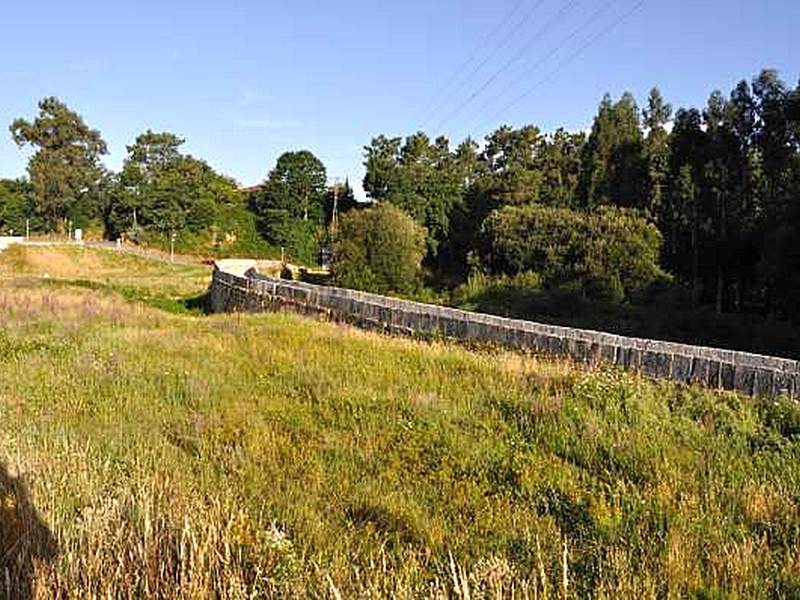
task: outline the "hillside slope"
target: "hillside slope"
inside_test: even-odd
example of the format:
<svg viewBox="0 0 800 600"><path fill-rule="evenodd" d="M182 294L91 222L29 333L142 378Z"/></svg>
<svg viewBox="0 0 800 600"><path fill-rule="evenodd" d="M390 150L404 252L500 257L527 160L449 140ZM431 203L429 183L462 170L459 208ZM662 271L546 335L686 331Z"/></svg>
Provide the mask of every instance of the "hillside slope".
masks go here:
<svg viewBox="0 0 800 600"><path fill-rule="evenodd" d="M38 597L328 597L511 596L568 597L797 597L800 583L800 410L784 401L757 402L735 396L648 382L603 367L591 372L563 363L512 354L395 339L289 315L177 315L154 307L179 308L207 286L207 269L173 266L98 250L13 248L0 256L0 567L0 596L24 597L35 584Z"/></svg>

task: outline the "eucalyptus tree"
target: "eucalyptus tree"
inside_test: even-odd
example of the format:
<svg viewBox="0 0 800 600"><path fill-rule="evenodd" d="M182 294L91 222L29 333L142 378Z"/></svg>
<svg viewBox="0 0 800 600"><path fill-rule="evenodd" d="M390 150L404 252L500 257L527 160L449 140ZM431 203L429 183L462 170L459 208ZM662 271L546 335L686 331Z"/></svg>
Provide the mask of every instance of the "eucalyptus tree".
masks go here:
<svg viewBox="0 0 800 600"><path fill-rule="evenodd" d="M56 97L46 97L38 103L38 116L32 122L18 117L9 128L14 141L19 147L30 146L36 149L28 164L28 173L32 189L33 206L36 214L43 218L48 228L63 226L63 222L68 219L80 222L101 219L103 215L103 198L102 193L107 174L100 160L107 152L107 146L99 131L88 126L81 116Z"/></svg>

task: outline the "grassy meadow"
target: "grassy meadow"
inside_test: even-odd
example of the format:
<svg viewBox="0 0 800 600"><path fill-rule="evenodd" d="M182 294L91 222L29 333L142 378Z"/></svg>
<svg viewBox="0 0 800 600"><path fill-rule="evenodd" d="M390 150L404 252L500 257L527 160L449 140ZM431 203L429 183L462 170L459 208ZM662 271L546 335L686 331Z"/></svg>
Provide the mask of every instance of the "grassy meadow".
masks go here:
<svg viewBox="0 0 800 600"><path fill-rule="evenodd" d="M15 247L0 255L0 598L81 598L430 597L441 598L795 598L800 596L800 409L788 400L760 400L648 381L603 366L593 370L515 353L393 338L286 314L205 316L196 308L209 280L208 267L176 266L102 250Z"/></svg>

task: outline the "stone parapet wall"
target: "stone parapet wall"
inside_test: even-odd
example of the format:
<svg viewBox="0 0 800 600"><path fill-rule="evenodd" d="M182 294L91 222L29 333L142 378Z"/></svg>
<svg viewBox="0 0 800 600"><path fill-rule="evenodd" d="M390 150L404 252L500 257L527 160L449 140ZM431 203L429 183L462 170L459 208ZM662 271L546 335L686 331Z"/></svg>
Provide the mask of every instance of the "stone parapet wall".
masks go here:
<svg viewBox="0 0 800 600"><path fill-rule="evenodd" d="M288 310L309 315L317 315L366 328L407 335L436 337L493 344L588 362L606 362L655 378L698 384L717 389L735 390L749 395L768 396L788 395L793 398L800 394L800 365L798 361L749 353L622 336L607 333L513 319L386 297L352 290L270 278L257 273L255 261L223 261L215 263L211 291L211 307L213 312L254 312Z"/></svg>

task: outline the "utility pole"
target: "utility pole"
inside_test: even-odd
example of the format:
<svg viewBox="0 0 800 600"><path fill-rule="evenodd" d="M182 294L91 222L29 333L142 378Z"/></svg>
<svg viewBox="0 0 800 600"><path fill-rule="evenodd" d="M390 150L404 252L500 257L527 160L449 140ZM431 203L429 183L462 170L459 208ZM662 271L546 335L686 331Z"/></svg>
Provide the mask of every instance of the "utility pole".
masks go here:
<svg viewBox="0 0 800 600"><path fill-rule="evenodd" d="M331 228L331 236L334 241L335 239L338 227L338 185L334 187L333 198L333 206Z"/></svg>
<svg viewBox="0 0 800 600"><path fill-rule="evenodd" d="M338 227L338 204L339 188L341 184L341 179L337 177L333 179L333 203L331 223L330 232L331 230L331 240L335 242L335 239Z"/></svg>

